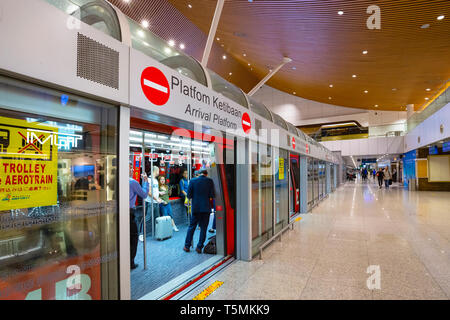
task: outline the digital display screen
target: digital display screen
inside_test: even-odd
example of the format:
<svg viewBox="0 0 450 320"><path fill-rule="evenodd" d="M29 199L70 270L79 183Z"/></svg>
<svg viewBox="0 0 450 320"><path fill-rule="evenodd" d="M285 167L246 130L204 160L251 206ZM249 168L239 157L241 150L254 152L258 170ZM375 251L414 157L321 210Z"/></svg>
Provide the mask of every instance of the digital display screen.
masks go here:
<svg viewBox="0 0 450 320"><path fill-rule="evenodd" d="M438 154L438 150L437 146L431 146L433 147L429 147L429 153L430 155L434 155Z"/></svg>
<svg viewBox="0 0 450 320"><path fill-rule="evenodd" d="M78 166L73 166L73 171L74 177L78 178L79 177L86 177L90 175L94 176L95 172L95 166L93 165L82 165Z"/></svg>
<svg viewBox="0 0 450 320"><path fill-rule="evenodd" d="M450 150L450 141L443 143L442 151L445 152L449 152Z"/></svg>

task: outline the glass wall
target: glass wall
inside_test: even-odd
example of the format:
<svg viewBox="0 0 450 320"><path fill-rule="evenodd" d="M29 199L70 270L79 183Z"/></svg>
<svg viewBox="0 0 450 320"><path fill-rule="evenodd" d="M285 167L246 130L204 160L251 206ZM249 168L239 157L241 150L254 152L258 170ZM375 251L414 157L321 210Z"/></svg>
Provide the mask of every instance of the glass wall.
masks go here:
<svg viewBox="0 0 450 320"><path fill-rule="evenodd" d="M39 87L0 76L0 161L0 299L72 299L118 299L118 290L117 179L117 109L109 105Z"/></svg>
<svg viewBox="0 0 450 320"><path fill-rule="evenodd" d="M320 190L319 167L319 161L314 159L313 162L314 160L314 203L317 203L319 200Z"/></svg>
<svg viewBox="0 0 450 320"><path fill-rule="evenodd" d="M274 159L275 161L275 226L274 234L278 233L282 229L289 223L289 179L288 175L289 157L288 151L280 149L279 152L279 157Z"/></svg>
<svg viewBox="0 0 450 320"><path fill-rule="evenodd" d="M325 162L323 161L319 161L319 198L321 199L325 196L326 192L325 190L326 186L325 167Z"/></svg>
<svg viewBox="0 0 450 320"><path fill-rule="evenodd" d="M251 146L252 186L251 195L252 193L252 254L254 255L259 252L259 246L273 236L273 209L272 205L273 201L272 186L272 166L271 147L267 145L253 141L251 141L250 146Z"/></svg>
<svg viewBox="0 0 450 320"><path fill-rule="evenodd" d="M307 201L308 203L308 207L311 208L314 202L314 160L308 156L307 161L307 167L308 181L307 179L308 189L307 191L308 195Z"/></svg>

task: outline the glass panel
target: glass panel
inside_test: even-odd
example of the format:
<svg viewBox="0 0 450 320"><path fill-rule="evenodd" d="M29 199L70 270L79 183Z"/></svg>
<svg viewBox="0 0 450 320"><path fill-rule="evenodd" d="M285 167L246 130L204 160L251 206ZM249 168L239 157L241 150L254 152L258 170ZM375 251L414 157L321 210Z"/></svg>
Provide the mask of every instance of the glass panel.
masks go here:
<svg viewBox="0 0 450 320"><path fill-rule="evenodd" d="M308 165L308 206L310 206L313 204L314 200L314 187L313 189L314 183L314 164L313 159L308 157L307 159Z"/></svg>
<svg viewBox="0 0 450 320"><path fill-rule="evenodd" d="M279 152L279 157L274 159L276 173L274 179L275 177L275 220L274 235L278 232L283 228L289 223L289 183L288 176L289 156L288 151L280 149Z"/></svg>
<svg viewBox="0 0 450 320"><path fill-rule="evenodd" d="M273 235L272 188L272 176L271 147L251 140L252 185L252 250L253 256L259 252L259 247Z"/></svg>
<svg viewBox="0 0 450 320"><path fill-rule="evenodd" d="M286 130L288 130L288 128L284 120L277 114L272 112L272 114L274 121L275 124L285 129Z"/></svg>
<svg viewBox="0 0 450 320"><path fill-rule="evenodd" d="M261 116L270 121L272 121L272 118L270 113L266 107L261 103L258 102L249 96L248 97L250 104L250 109L254 112Z"/></svg>
<svg viewBox="0 0 450 320"><path fill-rule="evenodd" d="M246 98L242 91L236 86L230 83L224 79L214 72L208 69L211 79L211 84L213 90L234 101L244 107L248 109L248 106Z"/></svg>
<svg viewBox="0 0 450 320"><path fill-rule="evenodd" d="M118 251L116 186L117 182L117 109L111 106L27 84L6 78L0 77L0 131L4 134L1 141L0 200L0 299L84 299L118 299ZM69 276L75 272L82 275L78 278ZM81 290L76 288L75 284L81 284Z"/></svg>
<svg viewBox="0 0 450 320"><path fill-rule="evenodd" d="M44 0L48 3L75 17L85 23L120 41L121 41L121 31L119 22L115 11L106 1L98 0Z"/></svg>
<svg viewBox="0 0 450 320"><path fill-rule="evenodd" d="M227 210L235 210L235 189L234 166L234 149L233 140L224 146L217 142L195 140L185 136L171 135L157 132L130 130L130 163L134 163L133 178L142 184L140 177L143 169L149 177L152 185L149 196L144 200L138 197L135 214L135 221L141 240L138 244L135 261L140 267L131 273L131 299L138 299L183 275L213 257L214 263L224 256L226 244L227 252L234 249L234 237L228 242L225 226L234 230L234 222L227 219ZM183 250L190 222L199 215L195 215L185 197L191 182L199 175L199 170L208 170L208 177L214 181L215 198L211 201L212 211L200 214L203 218L207 215L208 224L204 244L206 246L213 236L216 240L216 253L188 255ZM190 250L195 250L199 241L200 232L195 230ZM158 227L163 218L169 216L168 226ZM221 217L225 211L225 218L215 219L220 210ZM223 156L226 161L224 165L219 161ZM144 270L144 251L147 268ZM144 249L144 224L146 233ZM144 151L144 165L142 161L142 151ZM143 203L145 203L145 222Z"/></svg>
<svg viewBox="0 0 450 320"><path fill-rule="evenodd" d="M207 81L202 67L196 60L171 46L166 42L149 31L142 28L139 24L128 18L132 43L133 48L162 63L195 81L206 86L207 86Z"/></svg>
<svg viewBox="0 0 450 320"><path fill-rule="evenodd" d="M299 134L297 132L297 131L296 127L290 123L288 122L285 123L289 126L288 127L289 132L295 135Z"/></svg>
<svg viewBox="0 0 450 320"><path fill-rule="evenodd" d="M314 201L315 203L318 202L320 193L319 176L319 162L318 160L314 160Z"/></svg>

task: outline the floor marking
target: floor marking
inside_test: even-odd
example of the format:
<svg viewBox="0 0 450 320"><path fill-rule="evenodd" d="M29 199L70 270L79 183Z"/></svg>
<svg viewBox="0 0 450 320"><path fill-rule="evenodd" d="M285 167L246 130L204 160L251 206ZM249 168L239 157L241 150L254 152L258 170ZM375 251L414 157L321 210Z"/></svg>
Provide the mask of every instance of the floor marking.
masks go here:
<svg viewBox="0 0 450 320"><path fill-rule="evenodd" d="M168 93L168 88L160 85L156 83L146 79L144 79L144 85L145 85L152 88L165 93Z"/></svg>
<svg viewBox="0 0 450 320"><path fill-rule="evenodd" d="M294 220L297 222L301 220L303 218L299 217Z"/></svg>
<svg viewBox="0 0 450 320"><path fill-rule="evenodd" d="M213 283L199 294L192 299L195 300L203 300L209 296L211 294L225 282L220 281L216 281Z"/></svg>

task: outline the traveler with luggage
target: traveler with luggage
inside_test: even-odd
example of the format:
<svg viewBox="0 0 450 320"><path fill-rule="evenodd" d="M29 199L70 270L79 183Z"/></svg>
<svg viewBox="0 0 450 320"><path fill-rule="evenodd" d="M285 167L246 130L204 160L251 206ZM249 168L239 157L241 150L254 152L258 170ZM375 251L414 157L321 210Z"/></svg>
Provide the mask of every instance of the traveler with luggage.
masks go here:
<svg viewBox="0 0 450 320"><path fill-rule="evenodd" d="M146 198L145 200L146 210L146 216L151 218L151 215L152 205L153 207L154 216L156 216L156 213L159 213L160 209L159 210L159 205L162 201L159 196L159 186L157 178L158 177L160 172L159 167L155 166L153 166L152 175L152 186L150 190L149 189L149 194ZM144 237L142 233L140 236L139 234L139 240L142 241L144 240ZM144 221L142 216L142 221L140 226L140 230L142 230Z"/></svg>
<svg viewBox="0 0 450 320"><path fill-rule="evenodd" d="M384 174L383 179L384 177L385 188L389 189L389 185L392 184L392 176L390 172L389 167L385 167Z"/></svg>
<svg viewBox="0 0 450 320"><path fill-rule="evenodd" d="M206 238L207 227L208 227L211 210L210 199L215 198L214 185L213 180L207 177L208 173L207 170L201 170L199 177L191 180L188 189L188 198L192 200L192 214L189 227L187 233L183 250L189 252L195 230L198 224L200 225L200 237L196 249L197 253L202 253L202 249Z"/></svg>
<svg viewBox="0 0 450 320"><path fill-rule="evenodd" d="M160 215L161 217L165 216L169 216L172 220L172 226L174 231L178 232L179 230L175 224L173 218L171 205L169 200L170 192L169 185L168 187L165 183L165 177L163 176L159 176L158 179L159 187L159 191L160 199L163 201L159 204L160 210Z"/></svg>
<svg viewBox="0 0 450 320"><path fill-rule="evenodd" d="M142 174L143 184L142 188L137 181L133 179L133 175L134 171L132 162L129 165L129 186L130 190L129 195L130 204L129 202L130 212L130 257L130 268L133 269L137 268L138 266L134 261L137 252L138 238L138 230L137 225L135 219L135 207L137 195L144 199L148 196L149 187L148 178L145 173Z"/></svg>

